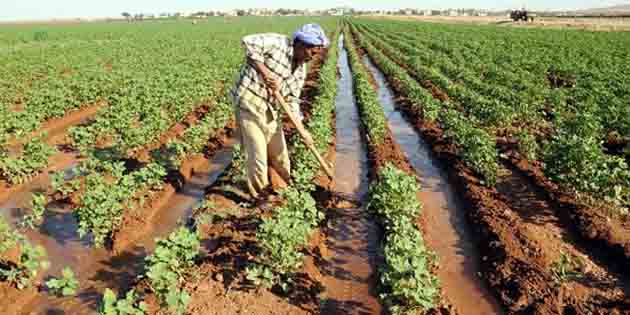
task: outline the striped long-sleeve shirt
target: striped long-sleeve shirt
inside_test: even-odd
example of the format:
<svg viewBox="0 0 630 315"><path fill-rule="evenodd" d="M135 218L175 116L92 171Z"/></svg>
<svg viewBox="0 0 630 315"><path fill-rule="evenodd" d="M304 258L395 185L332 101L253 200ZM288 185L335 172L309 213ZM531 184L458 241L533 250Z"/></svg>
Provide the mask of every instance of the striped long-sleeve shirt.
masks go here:
<svg viewBox="0 0 630 315"><path fill-rule="evenodd" d="M299 114L299 102L300 94L306 78L306 64L300 65L292 72L293 48L292 41L287 36L273 33L265 33L246 36L241 40L246 52L247 58L264 63L270 71L272 76L279 84L280 92L291 106L293 112ZM266 112L270 109L273 119L277 119L277 111L279 107L274 97L268 91L262 77L254 67L246 61L241 69L235 84L231 91L235 105L241 110L246 110L255 115L263 121L266 117Z"/></svg>

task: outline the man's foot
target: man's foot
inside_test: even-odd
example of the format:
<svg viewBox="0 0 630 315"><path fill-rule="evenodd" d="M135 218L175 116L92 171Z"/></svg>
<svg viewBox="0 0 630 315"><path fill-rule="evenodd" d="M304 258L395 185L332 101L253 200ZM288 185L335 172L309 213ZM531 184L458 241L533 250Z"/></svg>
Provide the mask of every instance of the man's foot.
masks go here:
<svg viewBox="0 0 630 315"><path fill-rule="evenodd" d="M267 187L264 191L259 194L255 199L254 206L264 211L269 211L276 207L278 203L282 198L278 193L274 191L272 187Z"/></svg>

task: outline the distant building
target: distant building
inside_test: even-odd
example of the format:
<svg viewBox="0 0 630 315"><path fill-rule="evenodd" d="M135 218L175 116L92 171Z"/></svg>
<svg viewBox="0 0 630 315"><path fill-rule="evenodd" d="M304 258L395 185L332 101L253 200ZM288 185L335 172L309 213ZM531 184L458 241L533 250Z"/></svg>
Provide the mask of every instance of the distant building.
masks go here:
<svg viewBox="0 0 630 315"><path fill-rule="evenodd" d="M330 15L335 16L340 16L345 15L345 9L343 8L333 8L335 9L331 9L326 12Z"/></svg>

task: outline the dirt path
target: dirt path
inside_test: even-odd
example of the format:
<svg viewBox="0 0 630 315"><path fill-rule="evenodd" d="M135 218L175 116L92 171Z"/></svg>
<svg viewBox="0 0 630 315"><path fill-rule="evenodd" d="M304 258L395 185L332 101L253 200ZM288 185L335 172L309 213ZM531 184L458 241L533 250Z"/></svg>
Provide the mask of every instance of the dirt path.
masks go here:
<svg viewBox="0 0 630 315"><path fill-rule="evenodd" d="M343 47L343 35L339 41L339 69L342 77L338 80L338 94L336 100L336 163L334 191L348 201L338 203L337 209L329 209L335 213L325 232L327 237L325 243L328 252L323 255L324 260L320 266L324 284L322 314L379 314L381 310L374 287L377 282L375 264L378 251L380 231L375 223L358 204L366 196L368 182L367 153L361 134L360 121L353 93L352 77L348 63L347 53Z"/></svg>
<svg viewBox="0 0 630 315"><path fill-rule="evenodd" d="M437 274L440 279L444 291L449 300L461 314L479 315L502 314L501 310L496 300L483 282L476 274L482 270L479 264L479 256L471 230L467 226L465 214L468 209L457 195L455 190L448 181L447 175L439 169L439 164L430 153L430 147L424 142L413 128L394 107L396 97L386 84L386 80L382 72L375 67L366 55L363 59L374 78L378 88L379 100L388 119L389 126L396 140L400 145L421 180L423 190L417 194L423 205L423 214L425 238L429 247L435 251L439 258L440 267Z"/></svg>

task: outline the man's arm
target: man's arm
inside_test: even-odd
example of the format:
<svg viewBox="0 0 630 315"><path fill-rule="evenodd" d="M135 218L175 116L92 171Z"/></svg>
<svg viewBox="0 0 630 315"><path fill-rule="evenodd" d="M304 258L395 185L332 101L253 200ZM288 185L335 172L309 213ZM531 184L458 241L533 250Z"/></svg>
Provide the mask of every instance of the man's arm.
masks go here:
<svg viewBox="0 0 630 315"><path fill-rule="evenodd" d="M260 74L271 93L278 90L280 86L278 82L272 78L271 72L264 63L265 53L266 53L278 47L280 41L274 35L266 34L256 34L254 35L245 36L242 40L242 44L245 49L247 57L247 62Z"/></svg>
<svg viewBox="0 0 630 315"><path fill-rule="evenodd" d="M253 60L248 57L248 63L260 74L268 89L270 93L274 93L274 92L279 90L279 82L272 77L271 72L263 62Z"/></svg>

